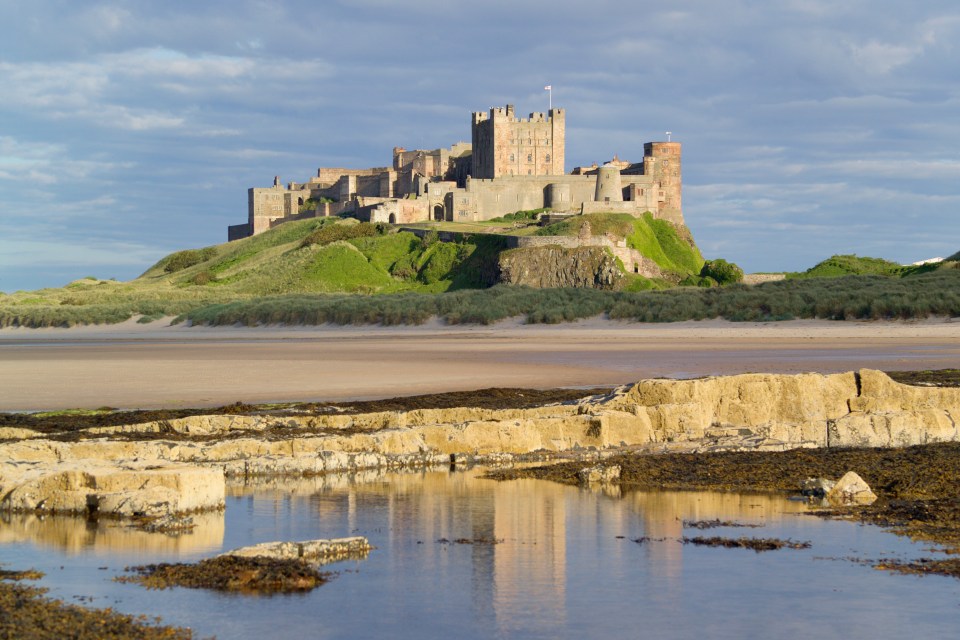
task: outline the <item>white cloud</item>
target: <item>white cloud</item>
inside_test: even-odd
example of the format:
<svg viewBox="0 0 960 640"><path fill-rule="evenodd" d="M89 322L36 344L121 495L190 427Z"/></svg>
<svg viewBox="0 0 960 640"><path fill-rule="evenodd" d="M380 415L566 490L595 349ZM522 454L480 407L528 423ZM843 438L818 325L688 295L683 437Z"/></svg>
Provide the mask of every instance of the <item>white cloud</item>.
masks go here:
<svg viewBox="0 0 960 640"><path fill-rule="evenodd" d="M907 64L923 53L924 47L893 44L872 40L864 44L858 45L854 44L850 45L851 53L855 62L865 71L869 73L882 75Z"/></svg>
<svg viewBox="0 0 960 640"><path fill-rule="evenodd" d="M270 59L202 54L193 55L157 46L99 55L82 62L0 62L0 85L5 86L4 107L54 119L90 122L102 127L134 131L173 129L187 127L199 129L202 135L232 135L236 130L204 127L200 122L191 122L192 105L181 101L219 93L226 95L269 93L280 83L298 80L307 83L315 83L330 77L334 71L330 64L318 59L279 61ZM150 99L157 92L167 94L160 99Z"/></svg>

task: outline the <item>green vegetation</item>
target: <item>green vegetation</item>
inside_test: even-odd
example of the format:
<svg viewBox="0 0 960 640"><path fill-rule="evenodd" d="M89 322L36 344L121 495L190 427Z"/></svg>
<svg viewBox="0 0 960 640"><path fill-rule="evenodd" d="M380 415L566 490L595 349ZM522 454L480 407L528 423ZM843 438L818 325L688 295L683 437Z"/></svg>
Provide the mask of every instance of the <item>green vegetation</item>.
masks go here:
<svg viewBox="0 0 960 640"><path fill-rule="evenodd" d="M851 275L865 275L898 276L916 270L905 266L879 258L861 257L852 254L848 255L835 255L821 262L804 272L792 274L788 274L788 277L797 278L831 277Z"/></svg>
<svg viewBox="0 0 960 640"><path fill-rule="evenodd" d="M676 226L664 220L654 219L651 213L647 212L639 219L628 214L602 213L573 217L547 226L537 231L534 235L576 236L580 234L583 224L588 222L592 236L610 235L619 238L625 238L628 246L635 249L645 256L655 261L661 268L678 276L678 280L692 274L699 274L704 261L686 228Z"/></svg>
<svg viewBox="0 0 960 640"><path fill-rule="evenodd" d="M336 200L326 197L322 197L318 198L308 198L304 203L299 206L298 212L303 213L315 210L319 204L327 204L336 202Z"/></svg>
<svg viewBox="0 0 960 640"><path fill-rule="evenodd" d="M517 315L534 322L559 322L603 314L616 319L660 322L721 317L733 320L773 320L793 318L871 319L957 316L960 275L956 262L908 268L872 258L837 256L790 280L750 287L734 284L719 289L711 286L738 280L740 269L724 260L703 261L686 229L652 217L608 213L570 218L535 232L548 235L579 235L587 222L593 236L609 234L655 260L667 273L666 279L652 279L627 272L623 291L539 290L498 285L500 256L510 239L500 234L459 232L457 242L440 242L435 228L421 237L394 227L333 218L319 218L289 222L256 236L216 246L179 251L164 257L133 282L81 278L62 288L0 294L0 326L38 327L117 323L137 316L143 324L172 316L203 324L260 323L416 324L436 315L451 323L488 323ZM837 278L811 276L850 272L868 274ZM675 282L697 286L675 288Z"/></svg>
<svg viewBox="0 0 960 640"><path fill-rule="evenodd" d="M551 209L545 207L531 210L522 210L502 216L490 219L488 222L531 222L536 220L539 215L550 210Z"/></svg>
<svg viewBox="0 0 960 640"><path fill-rule="evenodd" d="M723 259L716 259L705 261L699 275L702 278L708 278L714 282L721 285L732 284L743 281L744 274L743 270L737 265L729 262Z"/></svg>
<svg viewBox="0 0 960 640"><path fill-rule="evenodd" d="M435 233L422 241L410 232L393 232L385 226L331 218L322 218L286 223L259 235L218 246L177 252L162 259L134 281L123 283L81 279L64 288L15 293L0 299L0 326L36 327L118 323L139 315L144 323L209 305L284 294L327 293L397 293L407 291L437 293L462 288L491 286L496 280L496 259L505 242L497 236L466 236L458 243L439 243Z"/></svg>
<svg viewBox="0 0 960 640"><path fill-rule="evenodd" d="M321 246L340 240L349 240L362 237L371 237L385 234L384 226L367 223L361 223L354 225L326 225L309 234L300 243L301 248L316 244Z"/></svg>
<svg viewBox="0 0 960 640"><path fill-rule="evenodd" d="M279 323L292 324L419 324L436 315L448 323L491 323L518 315L533 323L556 323L606 314L610 319L649 322L665 322L722 318L734 321L767 321L809 318L848 320L914 319L935 316L960 316L960 269L944 269L900 279L871 276L853 276L831 279L799 279L768 283L752 287L741 285L713 288L676 288L664 291L614 292L589 289L532 289L499 285L483 290L464 290L438 295L411 293L377 296L281 296L251 301L239 301L190 311L182 317L195 323L225 325L237 323L247 325Z"/></svg>
<svg viewBox="0 0 960 640"><path fill-rule="evenodd" d="M170 255L166 260L164 266L165 273L173 273L201 263L211 259L216 256L217 252L216 247L208 247L198 250L188 250L180 251Z"/></svg>

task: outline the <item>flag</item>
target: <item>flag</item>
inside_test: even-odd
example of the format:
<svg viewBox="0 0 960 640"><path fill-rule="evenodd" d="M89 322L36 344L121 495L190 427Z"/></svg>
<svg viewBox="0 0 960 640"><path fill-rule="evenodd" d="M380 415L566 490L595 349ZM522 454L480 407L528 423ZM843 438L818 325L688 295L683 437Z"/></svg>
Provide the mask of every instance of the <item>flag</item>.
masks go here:
<svg viewBox="0 0 960 640"><path fill-rule="evenodd" d="M552 85L546 85L544 88L544 90L548 90L548 91L552 90Z"/></svg>

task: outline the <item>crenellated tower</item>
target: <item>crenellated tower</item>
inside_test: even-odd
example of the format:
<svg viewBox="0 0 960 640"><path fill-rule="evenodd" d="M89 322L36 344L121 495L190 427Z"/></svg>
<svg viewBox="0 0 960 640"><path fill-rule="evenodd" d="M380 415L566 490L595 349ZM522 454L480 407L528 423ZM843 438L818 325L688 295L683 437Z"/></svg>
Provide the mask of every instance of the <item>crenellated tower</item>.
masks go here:
<svg viewBox="0 0 960 640"><path fill-rule="evenodd" d="M557 108L546 112L531 112L528 119L516 119L513 104L502 107L490 108L489 113L477 112L472 113L472 178L489 179L505 176L536 176L564 174L565 110Z"/></svg>

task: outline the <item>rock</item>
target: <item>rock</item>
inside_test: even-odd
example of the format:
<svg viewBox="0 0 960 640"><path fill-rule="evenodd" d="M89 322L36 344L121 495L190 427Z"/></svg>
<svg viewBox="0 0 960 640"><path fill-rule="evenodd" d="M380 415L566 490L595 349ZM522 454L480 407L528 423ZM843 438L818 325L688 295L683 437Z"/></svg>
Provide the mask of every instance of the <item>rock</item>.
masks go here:
<svg viewBox="0 0 960 640"><path fill-rule="evenodd" d="M40 437L43 435L42 433L31 429L16 427L0 427L0 440L19 440Z"/></svg>
<svg viewBox="0 0 960 640"><path fill-rule="evenodd" d="M364 559L373 548L366 538L358 536L345 538L311 540L298 542L268 542L232 550L224 553L219 556L248 557L259 557L284 560L300 560L317 564L323 564L348 559Z"/></svg>
<svg viewBox="0 0 960 640"><path fill-rule="evenodd" d="M845 474L825 496L831 503L838 504L872 504L877 498L865 481L856 472L850 471Z"/></svg>
<svg viewBox="0 0 960 640"><path fill-rule="evenodd" d="M74 462L26 467L18 478L6 472L1 492L0 510L101 514L120 516L161 516L224 508L225 502L225 480L222 470L185 465L167 464L162 466L114 465L101 461Z"/></svg>
<svg viewBox="0 0 960 640"><path fill-rule="evenodd" d="M622 286L625 277L612 254L600 246L586 246L567 248L556 245L512 249L501 253L499 259L500 280L505 283L540 288L575 287L579 288L618 289Z"/></svg>
<svg viewBox="0 0 960 640"><path fill-rule="evenodd" d="M880 372L865 370L840 374L748 374L688 380L647 380L572 404L520 409L439 408L351 415L277 416L199 416L167 421L89 429L78 442L64 442L37 437L0 443L0 510L41 510L158 515L223 506L222 475L312 475L368 469L449 464L450 455L482 463L517 455L588 451L600 454L613 448L667 443L705 450L781 450L799 447L887 447L959 440L960 389L916 388L898 384ZM114 438L120 434L167 434L168 438ZM282 427L287 438L265 438L263 430ZM213 474L210 481L193 479L189 468Z"/></svg>
<svg viewBox="0 0 960 640"><path fill-rule="evenodd" d="M836 482L825 478L813 478L811 477L804 480L801 484L801 493L805 496L810 496L818 498L822 498L835 487Z"/></svg>
<svg viewBox="0 0 960 640"><path fill-rule="evenodd" d="M621 469L620 465L594 465L580 470L577 475L581 484L610 483L619 480L621 473Z"/></svg>

